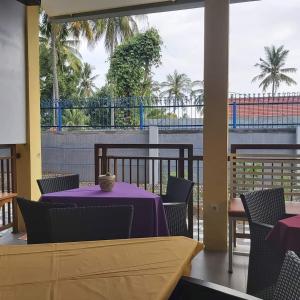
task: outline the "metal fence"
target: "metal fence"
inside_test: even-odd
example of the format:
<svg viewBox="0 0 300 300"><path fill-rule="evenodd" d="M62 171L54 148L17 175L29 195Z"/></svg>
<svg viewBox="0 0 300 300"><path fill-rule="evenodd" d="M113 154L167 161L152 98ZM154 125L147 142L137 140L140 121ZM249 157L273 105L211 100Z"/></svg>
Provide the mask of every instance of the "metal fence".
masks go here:
<svg viewBox="0 0 300 300"><path fill-rule="evenodd" d="M295 127L300 125L300 94L296 93L292 94L288 93L282 93L274 96L270 94L255 95L245 94L231 94L229 98L229 110L230 126L233 128L274 128Z"/></svg>
<svg viewBox="0 0 300 300"><path fill-rule="evenodd" d="M124 129L129 128L144 129L150 126L156 126L162 129L194 129L203 127L204 100L202 96L196 97L172 98L156 98L142 97L120 98L116 99L108 98L77 100L61 100L57 101L49 100L45 100L41 101L41 111L42 129L50 129L59 131L77 129L85 130L96 129ZM300 94L278 94L275 96L264 94L260 95L240 94L230 94L228 101L229 128L274 128L295 127L300 125Z"/></svg>
<svg viewBox="0 0 300 300"><path fill-rule="evenodd" d="M51 128L59 130L86 129L116 129L129 128L144 129L150 126L157 126L161 128L197 128L203 126L202 117L203 108L202 99L198 97L176 99L168 98L162 98L132 97L130 98L120 98L116 99L106 98L82 100L61 100L57 101L49 100L45 100L41 101L41 116L42 128L47 129Z"/></svg>

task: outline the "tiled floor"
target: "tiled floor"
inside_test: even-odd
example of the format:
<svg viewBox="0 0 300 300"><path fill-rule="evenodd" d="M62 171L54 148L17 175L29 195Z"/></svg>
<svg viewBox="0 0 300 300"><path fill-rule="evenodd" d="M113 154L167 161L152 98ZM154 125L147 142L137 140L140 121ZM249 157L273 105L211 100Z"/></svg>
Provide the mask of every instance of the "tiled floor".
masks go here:
<svg viewBox="0 0 300 300"><path fill-rule="evenodd" d="M194 258L192 263L192 267L191 276L232 288L240 291L245 292L246 290L247 275L248 265L248 256L234 255L233 262L233 274L228 273L228 256L227 252L219 252L203 251Z"/></svg>
<svg viewBox="0 0 300 300"><path fill-rule="evenodd" d="M23 245L21 244L26 244L26 241L18 238L24 235L22 234L13 234L12 235L11 230L7 230L0 233L0 245L9 244L18 244Z"/></svg>
<svg viewBox="0 0 300 300"><path fill-rule="evenodd" d="M238 290L245 292L246 288L247 273L248 257L244 256L234 255L234 264L233 266L234 272L231 274L228 273L228 254L225 252L220 252L202 251L193 259L192 266L191 276L197 278L223 285ZM26 241L19 239L22 235L18 234L12 234L9 230L5 232L2 232L0 238L0 244L26 244Z"/></svg>

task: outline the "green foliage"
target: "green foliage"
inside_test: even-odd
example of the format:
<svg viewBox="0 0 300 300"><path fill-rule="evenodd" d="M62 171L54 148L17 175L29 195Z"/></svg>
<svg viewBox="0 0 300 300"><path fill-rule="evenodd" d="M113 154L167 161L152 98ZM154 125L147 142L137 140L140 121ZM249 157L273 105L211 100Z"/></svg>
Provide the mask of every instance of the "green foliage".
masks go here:
<svg viewBox="0 0 300 300"><path fill-rule="evenodd" d="M160 37L158 31L154 29L150 29L144 33L140 33L131 38L116 48L111 58L110 68L108 74L108 81L114 86L115 90L116 96L120 97L141 96L145 96L150 95L151 91L152 78L151 77L151 71L152 67L158 67L161 63L161 48L162 42Z"/></svg>
<svg viewBox="0 0 300 300"><path fill-rule="evenodd" d="M114 92L113 86L108 84L105 84L104 86L99 89L96 90L94 94L93 98L97 99L102 98L113 98Z"/></svg>
<svg viewBox="0 0 300 300"><path fill-rule="evenodd" d="M149 119L176 119L177 117L178 116L174 113L166 112L166 109L160 108L162 109L154 108L156 109L152 109L147 113L146 118Z"/></svg>
<svg viewBox="0 0 300 300"><path fill-rule="evenodd" d="M82 110L76 109L65 109L63 113L63 125L66 126L80 126L89 125L90 119L90 117L85 114Z"/></svg>

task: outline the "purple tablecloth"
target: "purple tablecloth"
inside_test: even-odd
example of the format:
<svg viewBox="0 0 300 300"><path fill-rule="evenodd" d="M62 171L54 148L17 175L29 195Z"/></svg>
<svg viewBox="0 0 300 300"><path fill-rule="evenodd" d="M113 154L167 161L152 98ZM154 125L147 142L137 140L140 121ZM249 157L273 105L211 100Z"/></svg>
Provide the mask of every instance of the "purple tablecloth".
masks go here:
<svg viewBox="0 0 300 300"><path fill-rule="evenodd" d="M279 221L265 239L267 240L274 244L281 249L287 251L285 250L290 250L298 252L300 251L300 215L290 217Z"/></svg>
<svg viewBox="0 0 300 300"><path fill-rule="evenodd" d="M104 192L100 190L99 186L90 186L64 191L46 194L42 195L40 200L55 203L75 203L79 206L119 205L134 205L134 215L132 227L132 238L163 236L169 235L163 206L160 197L156 195L130 184L122 182L117 182L112 192Z"/></svg>

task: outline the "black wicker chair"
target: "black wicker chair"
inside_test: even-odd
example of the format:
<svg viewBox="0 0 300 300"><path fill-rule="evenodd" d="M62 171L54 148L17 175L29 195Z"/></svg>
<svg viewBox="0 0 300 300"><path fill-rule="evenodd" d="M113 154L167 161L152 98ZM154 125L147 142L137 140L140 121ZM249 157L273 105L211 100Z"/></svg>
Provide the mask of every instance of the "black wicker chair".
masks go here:
<svg viewBox="0 0 300 300"><path fill-rule="evenodd" d="M50 243L50 235L48 219L48 210L52 208L57 208L76 207L76 204L54 204L45 202L41 202L33 201L21 198L17 198L17 202L24 220L26 228L27 234L27 243L30 244Z"/></svg>
<svg viewBox="0 0 300 300"><path fill-rule="evenodd" d="M273 189L257 191L242 195L241 197L249 223L251 244L249 262L248 272L247 293L254 295L264 295L264 298L269 298L268 294L272 295L278 278L284 255L285 254L265 240L268 233L279 220L287 217L285 209L284 192L282 188L276 188L278 189Z"/></svg>
<svg viewBox="0 0 300 300"><path fill-rule="evenodd" d="M53 209L49 210L49 218L51 237L51 242L65 242L88 241L96 240L119 239L125 239L130 238L134 206L110 206L88 207Z"/></svg>
<svg viewBox="0 0 300 300"><path fill-rule="evenodd" d="M182 277L175 289L172 295L168 300L198 300L202 299L213 300L258 300L260 299L249 295L226 287L220 285L189 277Z"/></svg>
<svg viewBox="0 0 300 300"><path fill-rule="evenodd" d="M274 294L272 298L274 300L300 300L300 260L298 256L292 251L288 251L286 254L283 265L281 269Z"/></svg>
<svg viewBox="0 0 300 300"><path fill-rule="evenodd" d="M76 174L74 175L62 176L50 178L42 179L37 180L37 181L41 194L51 193L56 192L73 189L78 188L79 188L79 176L80 175Z"/></svg>
<svg viewBox="0 0 300 300"><path fill-rule="evenodd" d="M169 300L196 300L201 299L224 300L243 300L256 300L260 299L269 300L300 300L300 259L293 251L287 251L276 286L274 293L270 293L267 295L261 295L262 297L257 298L223 286L201 280L188 277L182 277Z"/></svg>
<svg viewBox="0 0 300 300"><path fill-rule="evenodd" d="M168 179L167 190L166 195L162 195L162 199L167 220L170 236L188 236L188 232L186 220L188 203L191 197L192 192L194 184L192 181L187 180L170 176Z"/></svg>

